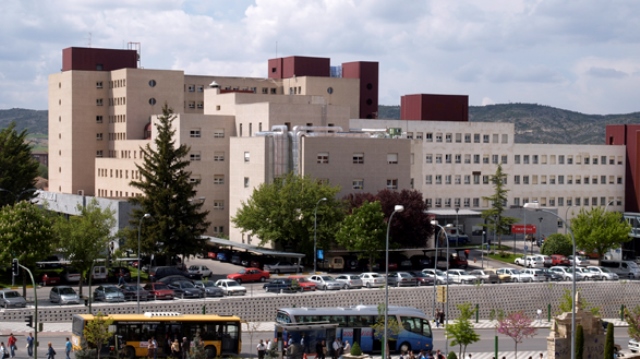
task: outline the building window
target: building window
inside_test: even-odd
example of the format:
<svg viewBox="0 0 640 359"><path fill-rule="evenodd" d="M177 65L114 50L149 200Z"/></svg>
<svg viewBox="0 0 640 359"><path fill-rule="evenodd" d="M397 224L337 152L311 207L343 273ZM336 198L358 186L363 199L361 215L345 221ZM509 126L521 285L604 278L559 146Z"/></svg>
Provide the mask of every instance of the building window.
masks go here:
<svg viewBox="0 0 640 359"><path fill-rule="evenodd" d="M389 153L391 154L387 154L387 160L388 164L398 164L398 154L396 153Z"/></svg>
<svg viewBox="0 0 640 359"><path fill-rule="evenodd" d="M470 164L471 162L471 155L469 154L465 154L464 157L464 163L466 164Z"/></svg>
<svg viewBox="0 0 640 359"><path fill-rule="evenodd" d="M436 154L435 163L440 164L442 163L442 155L440 154Z"/></svg>
<svg viewBox="0 0 640 359"><path fill-rule="evenodd" d="M573 156L567 156L567 164L569 165L573 164Z"/></svg>
<svg viewBox="0 0 640 359"><path fill-rule="evenodd" d="M478 174L474 174L473 177L473 184L476 185L480 184L480 175Z"/></svg>
<svg viewBox="0 0 640 359"><path fill-rule="evenodd" d="M483 137L483 143L490 143L490 136L488 134L484 134Z"/></svg>
<svg viewBox="0 0 640 359"><path fill-rule="evenodd" d="M96 153L96 157L101 158L103 157L103 152L102 150L98 150Z"/></svg>
<svg viewBox="0 0 640 359"><path fill-rule="evenodd" d="M225 137L224 130L225 129L218 129L214 131L214 138L223 138Z"/></svg>
<svg viewBox="0 0 640 359"><path fill-rule="evenodd" d="M529 183L529 176L525 176L527 175L523 176L523 184L528 185Z"/></svg>
<svg viewBox="0 0 640 359"><path fill-rule="evenodd" d="M103 123L103 116L99 115L101 116L96 116L96 123Z"/></svg>
<svg viewBox="0 0 640 359"><path fill-rule="evenodd" d="M198 92L203 92L204 90L204 86L202 85L198 85L197 88Z"/></svg>
<svg viewBox="0 0 640 359"><path fill-rule="evenodd" d="M428 142L433 142L433 133L426 133L425 141Z"/></svg>
<svg viewBox="0 0 640 359"><path fill-rule="evenodd" d="M480 134L477 134L477 133L473 135L474 141L474 143L480 143Z"/></svg>
<svg viewBox="0 0 640 359"><path fill-rule="evenodd" d="M224 160L224 152L214 152L214 162L223 162Z"/></svg>
<svg viewBox="0 0 640 359"><path fill-rule="evenodd" d="M224 175L216 174L218 175L214 175L213 182L213 184L217 185L221 185L224 184Z"/></svg>
<svg viewBox="0 0 640 359"><path fill-rule="evenodd" d="M562 185L563 183L564 185L564 175L558 175L558 184Z"/></svg>
<svg viewBox="0 0 640 359"><path fill-rule="evenodd" d="M101 141L103 138L103 134L101 133L97 133L96 135L96 139L99 141Z"/></svg>
<svg viewBox="0 0 640 359"><path fill-rule="evenodd" d="M484 175L482 176L483 182L483 184L487 185L488 183L489 185L490 180L489 182L490 176L486 175Z"/></svg>
<svg viewBox="0 0 640 359"><path fill-rule="evenodd" d="M246 163L250 162L250 152L246 151L244 153L244 162Z"/></svg>
<svg viewBox="0 0 640 359"><path fill-rule="evenodd" d="M479 207L480 201L479 203L480 199L478 198L473 198L473 207L475 208Z"/></svg>
<svg viewBox="0 0 640 359"><path fill-rule="evenodd" d="M364 187L364 180L362 179L356 179L352 180L352 189L357 190L362 190Z"/></svg>
<svg viewBox="0 0 640 359"><path fill-rule="evenodd" d="M426 175L425 178L425 184L427 185L431 185L432 183L432 175Z"/></svg>
<svg viewBox="0 0 640 359"><path fill-rule="evenodd" d="M188 92L195 92L196 88L195 85L188 85Z"/></svg>
<svg viewBox="0 0 640 359"><path fill-rule="evenodd" d="M527 165L528 164L530 163L529 159L529 155L524 155L523 158L523 164Z"/></svg>
<svg viewBox="0 0 640 359"><path fill-rule="evenodd" d="M250 182L249 177L244 177L244 188L249 188Z"/></svg>
<svg viewBox="0 0 640 359"><path fill-rule="evenodd" d="M519 185L520 183L520 175L514 175L514 184L515 184Z"/></svg>
<svg viewBox="0 0 640 359"><path fill-rule="evenodd" d="M499 164L499 155L492 155L492 164Z"/></svg>
<svg viewBox="0 0 640 359"><path fill-rule="evenodd" d="M417 132L416 135L416 139L419 140L423 140L423 133L421 132Z"/></svg>
<svg viewBox="0 0 640 359"><path fill-rule="evenodd" d="M502 137L502 143L504 144L508 143L508 134L503 134Z"/></svg>
<svg viewBox="0 0 640 359"><path fill-rule="evenodd" d="M447 133L446 135L445 133L445 140L447 143L451 143L452 141L452 135L451 133Z"/></svg>
<svg viewBox="0 0 640 359"><path fill-rule="evenodd" d="M489 155L483 155L483 164L489 164Z"/></svg>
<svg viewBox="0 0 640 359"><path fill-rule="evenodd" d="M436 142L441 142L443 141L442 134L443 133L436 133Z"/></svg>
<svg viewBox="0 0 640 359"><path fill-rule="evenodd" d="M514 155L514 163L516 164L520 164L520 155Z"/></svg>
<svg viewBox="0 0 640 359"><path fill-rule="evenodd" d="M508 160L508 156L506 155L502 155L501 158L501 164L507 164Z"/></svg>
<svg viewBox="0 0 640 359"><path fill-rule="evenodd" d="M364 162L364 154L362 153L354 153L352 158L353 164L363 164Z"/></svg>
<svg viewBox="0 0 640 359"><path fill-rule="evenodd" d="M450 185L452 182L452 176L450 175L445 175L445 184Z"/></svg>
<svg viewBox="0 0 640 359"><path fill-rule="evenodd" d="M386 188L390 190L394 190L398 189L398 180L396 179L387 179L387 184Z"/></svg>
<svg viewBox="0 0 640 359"><path fill-rule="evenodd" d="M406 134L406 138L409 139L413 139L413 132L407 132Z"/></svg>
<svg viewBox="0 0 640 359"><path fill-rule="evenodd" d="M467 133L465 133L464 136L464 142L467 143L471 143L471 134Z"/></svg>
<svg viewBox="0 0 640 359"><path fill-rule="evenodd" d="M224 201L222 200L214 200L213 205L213 209L216 210L224 210Z"/></svg>
<svg viewBox="0 0 640 359"><path fill-rule="evenodd" d="M464 207L470 207L470 198L465 198L463 199Z"/></svg>
<svg viewBox="0 0 640 359"><path fill-rule="evenodd" d="M195 138L200 138L201 136L201 132L198 128L198 130L190 130L190 137Z"/></svg>
<svg viewBox="0 0 640 359"><path fill-rule="evenodd" d="M456 133L455 136L455 142L458 143L462 143L462 134L460 133Z"/></svg>
<svg viewBox="0 0 640 359"><path fill-rule="evenodd" d="M469 185L471 180L471 176L469 175L465 175L464 178L464 183L465 185Z"/></svg>
<svg viewBox="0 0 640 359"><path fill-rule="evenodd" d="M200 153L191 153L190 156L190 160L193 161L200 161L201 159L201 157Z"/></svg>
<svg viewBox="0 0 640 359"><path fill-rule="evenodd" d="M461 183L461 175L455 175L455 179L454 177L455 182L453 182L457 185L460 185Z"/></svg>
<svg viewBox="0 0 640 359"><path fill-rule="evenodd" d="M425 162L428 163L432 163L433 161L433 155L429 154L429 155L424 156Z"/></svg>
<svg viewBox="0 0 640 359"><path fill-rule="evenodd" d="M317 156L317 163L320 164L328 164L329 162L329 154L324 152L322 153L318 153Z"/></svg>
<svg viewBox="0 0 640 359"><path fill-rule="evenodd" d="M101 98L96 100L96 105L99 106L103 106L103 99Z"/></svg>
<svg viewBox="0 0 640 359"><path fill-rule="evenodd" d="M463 157L459 154L456 154L455 157L455 162L456 164L460 164L461 162L461 158Z"/></svg>
<svg viewBox="0 0 640 359"><path fill-rule="evenodd" d="M437 185L441 185L442 183L442 175L435 175L435 184Z"/></svg>
<svg viewBox="0 0 640 359"><path fill-rule="evenodd" d="M479 164L480 162L480 155L478 154L474 154L473 156L474 162L473 160L474 164Z"/></svg>
<svg viewBox="0 0 640 359"><path fill-rule="evenodd" d="M445 154L445 163L449 163L450 165L451 161L451 154Z"/></svg>

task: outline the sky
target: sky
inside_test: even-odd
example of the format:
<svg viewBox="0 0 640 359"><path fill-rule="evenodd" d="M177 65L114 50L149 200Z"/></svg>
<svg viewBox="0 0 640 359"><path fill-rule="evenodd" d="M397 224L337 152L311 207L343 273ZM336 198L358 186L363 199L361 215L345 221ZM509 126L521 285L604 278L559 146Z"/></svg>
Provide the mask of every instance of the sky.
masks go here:
<svg viewBox="0 0 640 359"><path fill-rule="evenodd" d="M126 48L130 42L140 43L142 67L149 69L176 69L192 75L267 77L267 60L275 57L306 56L330 58L332 67L350 61L375 61L379 63L379 104L399 106L401 95L422 93L468 95L470 106L513 103L535 103L590 114L622 114L640 111L640 1L596 0L229 0L2 0L0 7L0 108L47 109L48 75L61 70L62 49L69 47Z"/></svg>

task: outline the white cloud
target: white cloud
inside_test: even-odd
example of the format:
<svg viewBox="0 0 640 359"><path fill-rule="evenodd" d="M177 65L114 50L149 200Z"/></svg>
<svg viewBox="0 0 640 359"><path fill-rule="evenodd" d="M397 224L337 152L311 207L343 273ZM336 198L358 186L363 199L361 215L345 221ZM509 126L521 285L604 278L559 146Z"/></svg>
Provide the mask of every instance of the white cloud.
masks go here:
<svg viewBox="0 0 640 359"><path fill-rule="evenodd" d="M380 65L380 104L399 104L401 95L413 93L438 93L469 94L471 106L490 103L524 102L537 103L589 113L619 113L640 111L632 94L640 92L639 72L640 44L640 2L623 2L540 0L447 1L443 0L409 1L400 4L386 0L233 0L68 0L64 1L4 0L0 20L0 108L20 107L42 109L47 107L47 75L60 70L62 49L71 46L125 48L130 41L141 43L143 66L147 68L181 69L188 73L236 76L266 76L268 58L293 55L329 57L333 66L348 61L378 61Z"/></svg>

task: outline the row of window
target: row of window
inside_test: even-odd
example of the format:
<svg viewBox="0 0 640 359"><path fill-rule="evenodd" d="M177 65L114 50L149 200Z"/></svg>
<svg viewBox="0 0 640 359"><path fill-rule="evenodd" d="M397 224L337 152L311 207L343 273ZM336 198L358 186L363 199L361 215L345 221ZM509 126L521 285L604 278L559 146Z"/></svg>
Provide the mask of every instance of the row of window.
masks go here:
<svg viewBox="0 0 640 359"><path fill-rule="evenodd" d="M204 108L204 104L203 101L190 101L184 106L194 110L195 108L199 109L203 109Z"/></svg>
<svg viewBox="0 0 640 359"><path fill-rule="evenodd" d="M623 160L623 156L601 156L563 155L514 155L514 164L544 164L558 165L573 164L583 164L587 165L591 164L596 165L600 164L604 165L608 164L613 165L617 164L622 166ZM508 156L495 154L491 155L487 154L443 154L425 154L425 163L429 164L434 163L439 164L443 163L470 164L508 164Z"/></svg>
<svg viewBox="0 0 640 359"><path fill-rule="evenodd" d="M97 173L98 177L120 178L129 179L129 175L131 175L131 179L136 180L140 179L140 174L138 170L132 170L112 169L98 168Z"/></svg>
<svg viewBox="0 0 640 359"><path fill-rule="evenodd" d="M140 151L122 150L118 151L114 150L109 150L108 153L108 158L131 158L135 159L139 157L139 158L143 159L143 152L141 149ZM104 156L102 150L97 150L96 153L96 157L100 158Z"/></svg>
<svg viewBox="0 0 640 359"><path fill-rule="evenodd" d="M193 138L199 138L202 136L201 129L191 129L190 132L190 137ZM214 131L213 138L223 138L225 137L225 133L224 129L215 129Z"/></svg>
<svg viewBox="0 0 640 359"><path fill-rule="evenodd" d="M355 190L364 190L365 182L364 184L364 179L353 179L352 182L352 189ZM387 179L386 182L386 188L390 190L397 190L398 188L398 179Z"/></svg>
<svg viewBox="0 0 640 359"><path fill-rule="evenodd" d="M317 154L317 162L315 163L322 164L329 164L329 152L321 152ZM364 153L353 153L352 158L352 164L364 164ZM387 164L398 164L398 153L387 153Z"/></svg>
<svg viewBox="0 0 640 359"><path fill-rule="evenodd" d="M409 139L424 140L425 142L448 143L464 143L476 143L492 143L496 144L500 143L505 144L509 143L509 134L501 134L457 133L425 132L427 133L419 132L415 132L415 138L414 136L414 132L406 132L406 138Z"/></svg>
<svg viewBox="0 0 640 359"><path fill-rule="evenodd" d="M622 199L618 197L614 199L605 197L553 197L525 198L515 197L513 200L513 206L519 207L525 203L529 203L537 201L542 206L547 207L580 206L605 206L610 203L618 206L622 206ZM462 207L469 208L488 208L491 202L481 197L471 198L425 198L427 207L432 208L458 208ZM507 206L506 202L504 205Z"/></svg>
<svg viewBox="0 0 640 359"><path fill-rule="evenodd" d="M561 175L513 175L514 184L519 185L521 184L526 185L544 185L549 184L553 185L557 184L561 185L568 184L623 184L623 180L622 176L604 175L599 176ZM463 184L468 185L473 184L475 185L482 184L486 185L491 184L491 175L482 175L479 173L474 173L470 175L425 175L425 184L428 185L454 184L458 185ZM503 185L508 183L507 178L503 178Z"/></svg>
<svg viewBox="0 0 640 359"><path fill-rule="evenodd" d="M97 192L99 197L118 197L122 198L131 197L139 197L143 195L140 193L136 193L132 192L130 193L126 191L118 191L102 189L98 189Z"/></svg>

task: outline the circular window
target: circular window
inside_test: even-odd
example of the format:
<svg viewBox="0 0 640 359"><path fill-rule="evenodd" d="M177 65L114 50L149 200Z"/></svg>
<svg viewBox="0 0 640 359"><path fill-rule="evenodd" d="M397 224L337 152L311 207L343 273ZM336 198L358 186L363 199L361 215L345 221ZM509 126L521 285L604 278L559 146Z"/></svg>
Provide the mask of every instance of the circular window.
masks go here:
<svg viewBox="0 0 640 359"><path fill-rule="evenodd" d="M152 80L149 81L149 86L151 87L155 87L156 85L156 81L152 79Z"/></svg>
<svg viewBox="0 0 640 359"><path fill-rule="evenodd" d="M366 86L367 89L370 90L374 87L373 86L371 83L368 83Z"/></svg>
<svg viewBox="0 0 640 359"><path fill-rule="evenodd" d="M151 105L155 105L156 103L156 99L154 98L150 98L149 100L149 104Z"/></svg>
<svg viewBox="0 0 640 359"><path fill-rule="evenodd" d="M372 100L371 99L367 99L366 102L367 105L371 105L372 104Z"/></svg>
<svg viewBox="0 0 640 359"><path fill-rule="evenodd" d="M328 87L327 90L328 94L332 94L333 93L333 89L332 87Z"/></svg>

